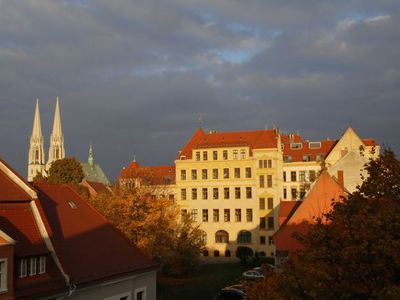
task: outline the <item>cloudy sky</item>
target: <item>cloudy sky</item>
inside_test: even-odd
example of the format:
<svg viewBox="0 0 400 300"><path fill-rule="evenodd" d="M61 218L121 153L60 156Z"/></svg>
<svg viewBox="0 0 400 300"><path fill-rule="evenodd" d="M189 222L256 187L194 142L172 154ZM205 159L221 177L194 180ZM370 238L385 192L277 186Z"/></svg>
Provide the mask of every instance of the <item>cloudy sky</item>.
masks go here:
<svg viewBox="0 0 400 300"><path fill-rule="evenodd" d="M32 126L35 99L39 98L47 152L56 96L60 96L63 126L67 155L86 161L89 142L93 143L96 158L110 178L114 179L121 167L129 163L134 157L143 165L172 164L177 154L197 127L200 117L206 130L235 131L277 126L285 132L299 131L304 137L313 140L329 137L337 139L350 123L362 137L372 137L400 152L400 0L285 0L137 0L59 0L0 0L0 155L26 177L27 154Z"/></svg>

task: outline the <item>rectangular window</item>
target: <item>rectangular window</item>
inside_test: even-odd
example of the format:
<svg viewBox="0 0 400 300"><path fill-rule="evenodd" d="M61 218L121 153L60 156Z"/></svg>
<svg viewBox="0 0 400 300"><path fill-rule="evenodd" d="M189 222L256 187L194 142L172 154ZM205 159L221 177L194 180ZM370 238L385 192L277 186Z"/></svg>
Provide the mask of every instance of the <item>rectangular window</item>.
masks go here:
<svg viewBox="0 0 400 300"><path fill-rule="evenodd" d="M238 150L234 149L236 150L233 150L233 159L238 159Z"/></svg>
<svg viewBox="0 0 400 300"><path fill-rule="evenodd" d="M291 162L292 161L292 157L289 155L284 155L284 159L283 157L284 161L285 162Z"/></svg>
<svg viewBox="0 0 400 300"><path fill-rule="evenodd" d="M228 158L228 151L227 150L223 150L223 160L227 160Z"/></svg>
<svg viewBox="0 0 400 300"><path fill-rule="evenodd" d="M217 209L213 209L213 222L219 222L219 210Z"/></svg>
<svg viewBox="0 0 400 300"><path fill-rule="evenodd" d="M265 186L265 179L264 175L260 175L259 178L259 184L260 188L264 188Z"/></svg>
<svg viewBox="0 0 400 300"><path fill-rule="evenodd" d="M182 209L181 212L181 221L184 222L187 217L187 210L186 209Z"/></svg>
<svg viewBox="0 0 400 300"><path fill-rule="evenodd" d="M192 209L191 212L191 218L193 222L197 222L198 213L197 209Z"/></svg>
<svg viewBox="0 0 400 300"><path fill-rule="evenodd" d="M291 180L292 182L296 182L296 171L291 171Z"/></svg>
<svg viewBox="0 0 400 300"><path fill-rule="evenodd" d="M246 157L246 150L245 149L241 149L240 152L241 159L245 159Z"/></svg>
<svg viewBox="0 0 400 300"><path fill-rule="evenodd" d="M192 200L197 200L197 190L198 189L194 188L192 190Z"/></svg>
<svg viewBox="0 0 400 300"><path fill-rule="evenodd" d="M259 198L259 209L265 209L265 198Z"/></svg>
<svg viewBox="0 0 400 300"><path fill-rule="evenodd" d="M31 276L36 275L37 271L37 258L35 257L31 257L29 263L30 268L29 269L29 276Z"/></svg>
<svg viewBox="0 0 400 300"><path fill-rule="evenodd" d="M213 199L218 199L219 197L219 189L217 188L213 188Z"/></svg>
<svg viewBox="0 0 400 300"><path fill-rule="evenodd" d="M273 245L273 237L271 236L270 235L268 239L269 243L268 241L269 245Z"/></svg>
<svg viewBox="0 0 400 300"><path fill-rule="evenodd" d="M202 179L204 180L208 179L208 174L207 169L202 169Z"/></svg>
<svg viewBox="0 0 400 300"><path fill-rule="evenodd" d="M283 190L283 199L287 199L287 190L285 187Z"/></svg>
<svg viewBox="0 0 400 300"><path fill-rule="evenodd" d="M218 179L218 169L213 169L212 172L213 176L212 174L213 178L214 179Z"/></svg>
<svg viewBox="0 0 400 300"><path fill-rule="evenodd" d="M191 171L191 179L193 180L197 180L197 169L196 171L195 169Z"/></svg>
<svg viewBox="0 0 400 300"><path fill-rule="evenodd" d="M268 229L274 229L274 218L272 217L268 217Z"/></svg>
<svg viewBox="0 0 400 300"><path fill-rule="evenodd" d="M133 300L145 300L147 299L146 292L146 287L142 287L142 288L135 289L135 299ZM129 298L126 298L126 300L130 300L130 296Z"/></svg>
<svg viewBox="0 0 400 300"><path fill-rule="evenodd" d="M200 153L198 150L196 153L196 161L200 161Z"/></svg>
<svg viewBox="0 0 400 300"><path fill-rule="evenodd" d="M187 199L186 190L187 189L181 189L181 200L186 200Z"/></svg>
<svg viewBox="0 0 400 300"><path fill-rule="evenodd" d="M286 172L283 172L283 181L286 182L287 181L286 176Z"/></svg>
<svg viewBox="0 0 400 300"><path fill-rule="evenodd" d="M218 160L218 152L217 151L213 151L213 160Z"/></svg>
<svg viewBox="0 0 400 300"><path fill-rule="evenodd" d="M234 168L234 178L240 178L240 168Z"/></svg>
<svg viewBox="0 0 400 300"><path fill-rule="evenodd" d="M305 188L300 188L300 199L303 199L306 193Z"/></svg>
<svg viewBox="0 0 400 300"><path fill-rule="evenodd" d="M181 180L186 180L186 170L181 170Z"/></svg>
<svg viewBox="0 0 400 300"><path fill-rule="evenodd" d="M314 182L316 178L316 174L315 170L311 170L310 172L309 170L309 180L310 182Z"/></svg>
<svg viewBox="0 0 400 300"><path fill-rule="evenodd" d="M250 187L246 187L246 197L247 199L251 199L252 197L252 188Z"/></svg>
<svg viewBox="0 0 400 300"><path fill-rule="evenodd" d="M253 213L252 209L246 209L246 221L248 222L252 222L253 220Z"/></svg>
<svg viewBox="0 0 400 300"><path fill-rule="evenodd" d="M268 160L268 165L267 163L268 167L268 168L272 168L272 160L270 160L272 159Z"/></svg>
<svg viewBox="0 0 400 300"><path fill-rule="evenodd" d="M225 187L227 188L224 188L224 199L229 199L230 198L229 187Z"/></svg>
<svg viewBox="0 0 400 300"><path fill-rule="evenodd" d="M309 155L303 155L303 162L307 162L311 160L311 156Z"/></svg>
<svg viewBox="0 0 400 300"><path fill-rule="evenodd" d="M300 182L304 182L305 180L305 171L299 171L299 180Z"/></svg>
<svg viewBox="0 0 400 300"><path fill-rule="evenodd" d="M230 222L230 209L224 209L224 222Z"/></svg>
<svg viewBox="0 0 400 300"><path fill-rule="evenodd" d="M302 143L291 143L290 146L291 149L302 149Z"/></svg>
<svg viewBox="0 0 400 300"><path fill-rule="evenodd" d="M260 236L260 243L261 245L265 245L266 243L266 237L264 236Z"/></svg>
<svg viewBox="0 0 400 300"><path fill-rule="evenodd" d="M207 188L203 188L202 191L202 196L203 200L207 200L208 198L208 189Z"/></svg>
<svg viewBox="0 0 400 300"><path fill-rule="evenodd" d="M223 175L224 179L228 179L229 177L229 168L224 168L223 171Z"/></svg>
<svg viewBox="0 0 400 300"><path fill-rule="evenodd" d="M296 188L293 188L291 189L292 199L297 199L297 189Z"/></svg>
<svg viewBox="0 0 400 300"><path fill-rule="evenodd" d="M44 274L46 271L46 256L40 256L39 259L39 274Z"/></svg>
<svg viewBox="0 0 400 300"><path fill-rule="evenodd" d="M203 160L206 161L208 160L208 152L207 151L203 151Z"/></svg>
<svg viewBox="0 0 400 300"><path fill-rule="evenodd" d="M309 148L312 149L317 149L321 148L321 142L309 142Z"/></svg>
<svg viewBox="0 0 400 300"><path fill-rule="evenodd" d="M263 168L263 160L259 160L259 168Z"/></svg>
<svg viewBox="0 0 400 300"><path fill-rule="evenodd" d="M202 221L204 222L208 222L208 209L203 209L202 212Z"/></svg>
<svg viewBox="0 0 400 300"><path fill-rule="evenodd" d="M241 209L235 209L235 222L241 222Z"/></svg>
<svg viewBox="0 0 400 300"><path fill-rule="evenodd" d="M246 170L246 178L251 178L252 176L251 168L249 167L247 167Z"/></svg>
<svg viewBox="0 0 400 300"><path fill-rule="evenodd" d="M27 264L28 262L26 258L22 258L24 259L20 259L19 264L19 278L22 278L27 276Z"/></svg>
<svg viewBox="0 0 400 300"><path fill-rule="evenodd" d="M324 159L324 155L323 154L319 154L317 155L316 156L316 161L323 161Z"/></svg>
<svg viewBox="0 0 400 300"><path fill-rule="evenodd" d="M273 198L269 198L267 199L268 201L268 209L273 209Z"/></svg>
<svg viewBox="0 0 400 300"><path fill-rule="evenodd" d="M260 220L260 229L265 229L266 227L266 218L265 217L261 217Z"/></svg>
<svg viewBox="0 0 400 300"><path fill-rule="evenodd" d="M7 291L8 287L7 286L7 275L8 277L7 270L7 259L0 259L0 292L2 292Z"/></svg>
<svg viewBox="0 0 400 300"><path fill-rule="evenodd" d="M235 199L240 199L241 197L241 191L240 187L235 187Z"/></svg>
<svg viewBox="0 0 400 300"><path fill-rule="evenodd" d="M272 183L273 185L272 180L272 175L267 175L267 186L268 188L272 188Z"/></svg>

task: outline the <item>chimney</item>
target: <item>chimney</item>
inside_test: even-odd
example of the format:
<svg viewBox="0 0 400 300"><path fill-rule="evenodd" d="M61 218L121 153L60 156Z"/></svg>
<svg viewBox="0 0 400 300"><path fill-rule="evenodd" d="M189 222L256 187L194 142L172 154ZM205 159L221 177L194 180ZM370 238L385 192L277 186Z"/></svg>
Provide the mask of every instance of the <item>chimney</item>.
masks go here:
<svg viewBox="0 0 400 300"><path fill-rule="evenodd" d="M337 179L340 186L344 189L344 174L343 170L338 170L337 173Z"/></svg>

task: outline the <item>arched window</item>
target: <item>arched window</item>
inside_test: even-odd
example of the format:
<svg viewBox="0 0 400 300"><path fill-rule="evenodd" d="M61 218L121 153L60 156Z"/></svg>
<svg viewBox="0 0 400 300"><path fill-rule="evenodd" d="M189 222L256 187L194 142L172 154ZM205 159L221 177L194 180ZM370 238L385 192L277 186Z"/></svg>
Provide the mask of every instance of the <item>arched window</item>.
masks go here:
<svg viewBox="0 0 400 300"><path fill-rule="evenodd" d="M225 257L231 257L231 251L230 250L226 250L225 253Z"/></svg>
<svg viewBox="0 0 400 300"><path fill-rule="evenodd" d="M220 255L219 251L217 250L215 250L214 253L214 257L219 257Z"/></svg>
<svg viewBox="0 0 400 300"><path fill-rule="evenodd" d="M251 233L249 231L243 230L238 233L238 237L237 239L238 243L243 244L250 244L251 242Z"/></svg>
<svg viewBox="0 0 400 300"><path fill-rule="evenodd" d="M260 257L265 257L266 255L266 253L262 251L260 252L259 253Z"/></svg>
<svg viewBox="0 0 400 300"><path fill-rule="evenodd" d="M203 253L203 254L204 257L208 257L209 255L209 251L208 250L204 250Z"/></svg>
<svg viewBox="0 0 400 300"><path fill-rule="evenodd" d="M35 150L35 162L38 163L39 161L39 150Z"/></svg>
<svg viewBox="0 0 400 300"><path fill-rule="evenodd" d="M229 241L229 236L227 232L223 230L219 230L221 231L217 231L215 235L215 242L218 243L228 243Z"/></svg>

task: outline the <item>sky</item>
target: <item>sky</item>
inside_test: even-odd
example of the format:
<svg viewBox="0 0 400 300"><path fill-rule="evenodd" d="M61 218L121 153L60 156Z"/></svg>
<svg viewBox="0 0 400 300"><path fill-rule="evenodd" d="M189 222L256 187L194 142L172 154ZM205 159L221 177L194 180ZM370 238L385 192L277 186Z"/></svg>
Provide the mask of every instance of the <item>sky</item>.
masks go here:
<svg viewBox="0 0 400 300"><path fill-rule="evenodd" d="M316 140L327 138L337 139L351 125L362 138L372 137L400 154L400 0L274 0L137 0L57 0L0 0L0 156L24 176L27 172L27 158L36 98L40 101L41 118L47 160L50 131L52 127L56 96L60 96L60 102L66 154L82 161L87 160L89 144L93 144L95 161L101 165L110 179L114 180L122 167L127 165L135 158L142 165L172 165L178 153L201 123L204 130L237 131L279 127L284 133L299 132L305 139Z"/></svg>

